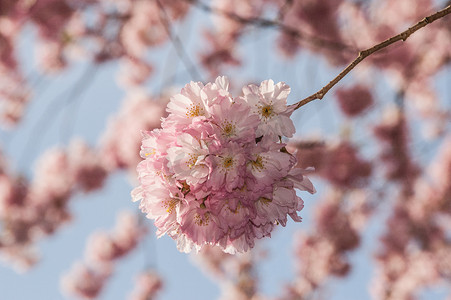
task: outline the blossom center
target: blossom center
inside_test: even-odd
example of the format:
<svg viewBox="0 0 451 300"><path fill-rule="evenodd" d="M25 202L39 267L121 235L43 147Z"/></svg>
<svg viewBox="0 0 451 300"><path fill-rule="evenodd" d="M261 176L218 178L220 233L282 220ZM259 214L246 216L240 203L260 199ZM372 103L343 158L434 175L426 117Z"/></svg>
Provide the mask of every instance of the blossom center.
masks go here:
<svg viewBox="0 0 451 300"><path fill-rule="evenodd" d="M233 124L227 121L223 123L223 134L228 137L234 136L236 132L236 126Z"/></svg>
<svg viewBox="0 0 451 300"><path fill-rule="evenodd" d="M268 118L272 116L274 114L274 110L272 106L273 105L264 105L266 106L262 106L261 109L260 113L264 118Z"/></svg>
<svg viewBox="0 0 451 300"><path fill-rule="evenodd" d="M272 201L273 200L265 197L260 197L259 200L262 204L267 205L269 205L270 201L271 203Z"/></svg>
<svg viewBox="0 0 451 300"><path fill-rule="evenodd" d="M197 212L195 216L194 217L194 223L199 226L208 226L210 222L210 213L208 213L208 212L203 215L197 214Z"/></svg>
<svg viewBox="0 0 451 300"><path fill-rule="evenodd" d="M239 202L235 210L233 210L229 207L231 206L227 206L227 210L231 213L235 215L237 215L239 212L241 208L241 203Z"/></svg>
<svg viewBox="0 0 451 300"><path fill-rule="evenodd" d="M225 157L223 160L222 164L223 168L227 170L231 168L233 166L234 162L233 157Z"/></svg>
<svg viewBox="0 0 451 300"><path fill-rule="evenodd" d="M198 156L193 154L189 154L189 159L186 161L186 165L191 169L195 166L198 158Z"/></svg>
<svg viewBox="0 0 451 300"><path fill-rule="evenodd" d="M162 205L166 210L167 213L172 214L176 206L179 201L179 200L172 198L165 200L162 204Z"/></svg>
<svg viewBox="0 0 451 300"><path fill-rule="evenodd" d="M155 149L151 149L149 152L145 153L146 158L147 157L155 154L156 152L156 150Z"/></svg>
<svg viewBox="0 0 451 300"><path fill-rule="evenodd" d="M186 113L186 115L188 118L192 118L198 116L204 115L204 109L198 104L191 104Z"/></svg>
<svg viewBox="0 0 451 300"><path fill-rule="evenodd" d="M264 162L262 156L258 155L257 154L256 160L251 162L252 167L257 170L260 171L264 169L265 169Z"/></svg>

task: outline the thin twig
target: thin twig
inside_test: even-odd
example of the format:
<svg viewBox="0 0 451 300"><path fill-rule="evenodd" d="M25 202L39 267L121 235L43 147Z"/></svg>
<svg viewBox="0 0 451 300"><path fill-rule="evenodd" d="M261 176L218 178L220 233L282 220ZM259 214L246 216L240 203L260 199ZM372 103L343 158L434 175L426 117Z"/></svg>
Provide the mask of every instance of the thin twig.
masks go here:
<svg viewBox="0 0 451 300"><path fill-rule="evenodd" d="M63 123L60 127L60 137L61 143L64 143L65 139L72 138L73 133L76 119L78 118L79 109L83 101L83 96L94 83L95 82L95 78L99 69L95 64L95 68L88 68L89 72L86 76L85 82L80 83L80 88L76 89L70 94L66 100L65 109L66 107L65 115L63 118ZM68 106L72 104L72 108Z"/></svg>
<svg viewBox="0 0 451 300"><path fill-rule="evenodd" d="M202 82L202 77L194 64L189 57L187 52L184 47L182 42L178 36L172 32L172 27L170 22L170 18L160 0L156 0L157 4L160 9L161 13L161 17L160 19L175 49L177 54L185 66L186 70L191 73L194 80L201 80Z"/></svg>
<svg viewBox="0 0 451 300"><path fill-rule="evenodd" d="M207 12L223 16L242 24L252 25L263 28L273 28L293 37L297 38L300 42L311 44L311 45L323 48L327 47L328 49L341 52L346 51L356 51L352 46L336 41L325 39L312 34L307 33L285 24L277 20L272 20L260 17L244 17L237 14L220 9L206 4L198 0L184 0Z"/></svg>
<svg viewBox="0 0 451 300"><path fill-rule="evenodd" d="M277 15L277 20L280 22L282 22L285 16L285 15L292 6L293 4L293 0L285 0L284 4L281 6Z"/></svg>
<svg viewBox="0 0 451 300"><path fill-rule="evenodd" d="M31 148L35 149L39 148L39 144L43 141L44 134L48 131L44 130L50 126L49 123L54 121L58 112L63 108L77 99L80 94L84 91L87 85L93 82L93 77L96 73L97 65L89 65L83 72L74 84L60 93L50 101L46 109L35 123L29 138L21 153L19 161L25 161L26 157L28 157ZM68 97L64 102L62 99L63 97Z"/></svg>
<svg viewBox="0 0 451 300"><path fill-rule="evenodd" d="M362 61L367 57L376 52L396 42L401 41L406 41L411 34L431 23L451 13L451 5L448 5L447 7L425 18L413 26L409 28L401 33L386 40L372 47L362 51L360 51L358 57L353 61L344 69L331 81L325 86L317 92L293 105L289 106L295 110L312 101L317 99L321 100L330 89L334 86L353 69Z"/></svg>

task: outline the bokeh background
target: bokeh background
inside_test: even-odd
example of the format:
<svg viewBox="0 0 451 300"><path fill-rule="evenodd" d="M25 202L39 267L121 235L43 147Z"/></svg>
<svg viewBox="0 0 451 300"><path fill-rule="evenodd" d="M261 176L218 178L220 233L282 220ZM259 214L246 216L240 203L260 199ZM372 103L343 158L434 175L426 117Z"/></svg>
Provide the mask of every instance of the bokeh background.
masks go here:
<svg viewBox="0 0 451 300"><path fill-rule="evenodd" d="M81 1L60 0L2 1L0 8L0 106L3 123L1 131L0 240L0 299L77 299L82 297L62 283L76 261L84 259L90 235L97 230L112 231L122 210L128 211L139 220L139 227L147 229L123 256L115 258L110 274L94 299L126 299L137 284L136 277L143 272L150 272L161 279L164 287L154 294L160 299L445 299L450 296L451 252L450 228L451 206L451 168L449 136L451 73L451 19L447 17L421 29L405 42L394 45L369 58L358 66L324 97L298 109L291 115L297 129L295 137L288 143L303 167L316 167L311 178L318 192L314 195L299 193L305 202L301 223L290 222L256 245L250 254L224 258L215 264L227 269L227 278L209 268L213 254L180 254L171 238L155 239L152 221L145 219L131 199L130 192L138 184L134 168L139 159L140 130L156 128L166 102L189 81L213 81L217 75L229 76L233 94L238 96L243 85L270 79L292 86L288 102L292 104L318 91L343 69L362 50L400 32L423 18L449 5L446 1L356 1L334 0L318 3L306 0L280 1L249 0L243 1L152 1L115 0ZM61 151L65 161L55 169L49 168L56 151ZM17 184L21 193L11 197L11 184ZM244 261L250 265L250 271L234 267ZM51 188L64 192L56 197ZM86 153L80 150L80 143L86 144Z"/></svg>

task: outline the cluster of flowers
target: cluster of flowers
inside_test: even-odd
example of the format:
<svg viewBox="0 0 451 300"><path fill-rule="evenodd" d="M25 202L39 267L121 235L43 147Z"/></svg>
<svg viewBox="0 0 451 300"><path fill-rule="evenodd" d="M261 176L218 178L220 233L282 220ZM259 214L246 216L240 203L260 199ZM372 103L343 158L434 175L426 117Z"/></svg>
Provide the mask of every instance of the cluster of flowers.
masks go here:
<svg viewBox="0 0 451 300"><path fill-rule="evenodd" d="M430 0L417 0L415 7L411 7L411 0L381 0L364 6L358 1L341 0L321 1L304 0L282 1L247 0L243 1L213 0L208 3L214 21L213 25L206 29L205 40L209 46L202 51L202 66L212 74L220 74L228 67L241 65L243 58L237 49L241 39L248 33L248 29L259 24L272 24L279 29L276 42L272 44L277 46L282 54L291 59L302 51L308 51L320 56L334 66L344 66L354 59L357 52L370 47L402 31L425 17L425 12L438 11L440 4ZM422 131L433 137L441 134L447 123L440 106L439 95L435 92L432 77L449 63L450 48L449 30L450 20L446 18L441 21L428 25L428 29L417 33L409 38L409 42L402 47L396 47L386 52L383 57L369 57L366 63L372 67L382 71L398 85L403 87L405 99L421 115ZM351 98L338 94L339 104L346 116L355 117L357 113L368 108L371 101L366 92L359 88ZM277 21L264 18L268 11L277 11ZM199 1L191 0L193 4L203 7Z"/></svg>
<svg viewBox="0 0 451 300"><path fill-rule="evenodd" d="M108 167L110 172L120 169L124 169L133 174L133 178L136 178L136 165L142 160L136 150L140 147L142 138L140 132L143 129L150 130L160 127L162 117L166 116L165 109L170 97L153 97L140 90L136 90L126 95L118 112L109 119L105 130L102 135L100 144L97 150L103 154L101 158Z"/></svg>
<svg viewBox="0 0 451 300"><path fill-rule="evenodd" d="M245 252L254 246L255 239L269 236L276 224L286 225L288 215L296 222L302 221L297 212L303 208L303 200L296 195L295 188L313 193L314 188L302 169L294 168L297 159L287 151L281 137L292 137L295 131L286 102L290 89L285 83L274 84L272 80L263 81L260 86L250 85L244 87L242 96L233 98L228 90L229 82L225 77L218 77L215 82L206 84L192 82L184 87L180 93L171 98L167 110L170 115L162 121L162 129L144 133L140 155L145 159L137 167L141 185L132 191L133 201L141 201L140 208L156 223L158 237L167 234L177 241L179 251L188 252L194 248L198 250L207 244L220 246L226 253Z"/></svg>
<svg viewBox="0 0 451 300"><path fill-rule="evenodd" d="M110 119L99 144L95 147L91 147L82 140L73 139L66 148L52 148L43 153L36 163L33 178L29 180L24 176L9 170L7 162L8 158L0 152L0 223L4 225L0 228L0 259L15 266L19 270L25 270L33 266L39 260L37 243L41 239L57 232L65 224L72 219L69 203L73 196L81 192L87 193L102 189L108 176L119 169L126 169L135 178L136 166L140 160L139 154L135 152L141 141L141 136L138 130L144 128L148 130L159 127L161 117L165 116L165 108L169 98L164 96L154 99L140 91L128 94L116 115Z"/></svg>
<svg viewBox="0 0 451 300"><path fill-rule="evenodd" d="M314 224L311 232L299 232L294 235L294 265L296 270L293 282L286 286L280 299L284 300L299 299L308 299L317 294L328 281L333 278L341 278L347 276L354 267L348 256L359 247L362 233L373 210L369 204L367 195L363 190L357 189L350 190L342 187L331 187L321 196L320 203L315 209L313 220Z"/></svg>
<svg viewBox="0 0 451 300"><path fill-rule="evenodd" d="M223 252L219 247L209 246L204 246L200 252L192 256L193 260L208 277L218 282L222 294L217 299L224 300L248 299L257 300L265 299L265 297L259 293L259 279L255 271L258 260L266 256L266 253L256 252L250 252L233 255Z"/></svg>
<svg viewBox="0 0 451 300"><path fill-rule="evenodd" d="M416 297L426 288L437 287L451 274L451 246L448 238L451 218L451 206L450 202L451 186L451 136L447 135L438 149L437 154L419 176L406 173L403 184L404 189L397 198L392 213L386 222L387 231L381 236L382 246L376 255L377 267L371 290L375 298L396 299L412 299ZM410 190L405 191L404 185L411 185ZM406 154L411 154L406 147ZM394 180L402 180L401 177ZM409 160L411 156L406 156ZM396 268L392 267L396 264Z"/></svg>
<svg viewBox="0 0 451 300"><path fill-rule="evenodd" d="M160 276L154 271L149 270L141 273L136 277L135 281L136 283L135 288L129 296L128 299L131 300L147 300L156 299L159 293L163 288L164 284Z"/></svg>
<svg viewBox="0 0 451 300"><path fill-rule="evenodd" d="M77 192L89 192L101 188L107 176L107 171L96 151L80 140L73 140L66 149L56 148L51 149L44 153L37 162L33 180L29 181L22 177L12 174L4 167L0 165L0 223L4 226L0 226L0 259L11 262L20 270L24 270L32 266L38 258L34 247L38 240L46 236L54 234L62 225L71 220L72 216L68 204L71 197Z"/></svg>
<svg viewBox="0 0 451 300"><path fill-rule="evenodd" d="M420 174L419 168L412 159L411 155L409 152L409 132L407 126L406 120L400 109L395 107L388 107L385 111L380 124L374 127L373 131L375 136L382 146L382 150L380 156L380 160L386 165L386 172L385 177L390 180L408 183L409 189L413 188L413 185L416 179Z"/></svg>
<svg viewBox="0 0 451 300"><path fill-rule="evenodd" d="M165 24L162 20L166 14L169 22L174 23L184 19L190 8L188 1L166 0L159 5L157 1L137 0L120 0L78 1L54 0L36 0L32 1L22 0L4 0L0 5L0 81L0 126L12 127L20 121L29 102L33 95L34 78L25 75L21 69L19 37L27 26L31 26L36 32L34 55L39 73L50 75L60 72L81 59L85 59L95 64L101 64L108 61L119 61L120 71L117 77L119 84L127 89L141 85L152 75L153 67L146 54L148 49L165 43L169 38Z"/></svg>
<svg viewBox="0 0 451 300"><path fill-rule="evenodd" d="M316 175L324 179L329 183L336 187L349 188L354 188L363 187L367 185L372 172L373 167L371 163L364 158L356 145L349 141L321 141L314 139L296 142L290 142L286 149L296 151L296 155L299 160L297 167L304 168L312 168L315 170L310 174Z"/></svg>

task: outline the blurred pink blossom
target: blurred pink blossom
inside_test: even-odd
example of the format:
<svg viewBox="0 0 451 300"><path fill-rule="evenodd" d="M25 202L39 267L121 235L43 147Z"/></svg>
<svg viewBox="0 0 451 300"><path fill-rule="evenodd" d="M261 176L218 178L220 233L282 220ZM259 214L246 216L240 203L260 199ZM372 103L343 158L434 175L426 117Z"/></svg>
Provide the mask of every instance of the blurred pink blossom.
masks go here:
<svg viewBox="0 0 451 300"><path fill-rule="evenodd" d="M355 85L348 88L341 88L336 90L335 94L337 98L340 108L345 115L349 117L355 117L361 114L370 107L371 107L373 103L373 99L370 91L367 86L361 85Z"/></svg>
<svg viewBox="0 0 451 300"><path fill-rule="evenodd" d="M351 188L364 186L367 182L368 177L371 175L372 169L371 163L362 158L356 147L349 142L345 141L338 143L332 143L327 146L324 143L312 141L294 142L289 145L298 151L296 153L299 162L298 167L303 168L314 167L314 173L327 180L338 187L346 187Z"/></svg>
<svg viewBox="0 0 451 300"><path fill-rule="evenodd" d="M128 212L123 211L118 217L115 229L110 233L98 232L90 237L86 246L85 258L84 262L75 264L72 269L61 278L61 288L69 295L85 299L91 299L97 297L113 273L114 269L114 265L116 261L136 248L137 244L145 235L145 229L139 224L136 216ZM157 287L153 286L154 292Z"/></svg>
<svg viewBox="0 0 451 300"><path fill-rule="evenodd" d="M136 279L136 285L134 290L127 299L132 300L148 300L155 299L157 295L163 287L163 283L159 275L154 272L150 271L146 271L139 274Z"/></svg>
<svg viewBox="0 0 451 300"><path fill-rule="evenodd" d="M94 299L98 296L102 289L105 282L110 275L107 273L103 273L91 268L83 263L79 262L74 264L69 272L64 275L61 279L61 287L63 291L67 294L75 296L82 299Z"/></svg>
<svg viewBox="0 0 451 300"><path fill-rule="evenodd" d="M160 99L154 99L139 90L131 93L125 98L117 116L112 117L108 123L108 127L101 139L100 151L103 153L102 158L109 171L119 168L133 171L140 160L138 149L142 139L141 130L151 130L155 128L159 128L161 124L161 118L166 115L164 109L168 101L164 97Z"/></svg>

